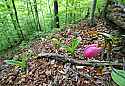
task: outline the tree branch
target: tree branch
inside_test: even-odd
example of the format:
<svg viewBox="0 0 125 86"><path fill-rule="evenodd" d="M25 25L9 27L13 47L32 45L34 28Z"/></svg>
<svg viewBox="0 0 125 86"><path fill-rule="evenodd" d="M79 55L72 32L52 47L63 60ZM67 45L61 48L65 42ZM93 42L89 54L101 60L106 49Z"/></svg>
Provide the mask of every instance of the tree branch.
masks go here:
<svg viewBox="0 0 125 86"><path fill-rule="evenodd" d="M118 66L123 66L123 63L119 63L107 61L91 60L86 60L88 61L84 60L78 60L74 59L71 57L66 55L62 55L54 53L40 53L37 58L48 58L53 59L64 62L69 62L76 65L89 66L94 66L92 65L97 66L101 66L99 65L106 66L111 66L109 65Z"/></svg>

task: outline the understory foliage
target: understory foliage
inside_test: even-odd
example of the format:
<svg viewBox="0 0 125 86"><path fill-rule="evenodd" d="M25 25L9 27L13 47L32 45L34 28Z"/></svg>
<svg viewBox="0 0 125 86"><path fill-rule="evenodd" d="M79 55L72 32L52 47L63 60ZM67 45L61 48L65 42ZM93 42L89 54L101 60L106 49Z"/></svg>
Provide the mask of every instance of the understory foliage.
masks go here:
<svg viewBox="0 0 125 86"><path fill-rule="evenodd" d="M29 64L31 63L31 59L34 60L32 59L37 59L39 61L40 59L38 58L42 58L42 54L44 58L45 57L48 56L48 58L51 57L53 57L53 59L57 59L61 61L65 60L64 63L67 63L69 61L70 63L74 62L74 63L76 62L74 61L79 62L79 63L80 64L87 64L84 62L86 62L90 60L81 60L81 63L80 60L77 61L77 59L73 59L74 58L68 57L66 57L60 54L59 53L56 57L56 53L55 54L49 53L47 54L43 52L43 54L40 53L38 56L37 58L37 56L33 56L32 49L31 52L29 48L29 51L23 52L23 53L16 56L17 57L13 57L13 59L9 60L4 60L4 62L8 63L6 64L16 65L12 67L16 67L14 68L19 67L22 69L26 69L23 71L26 73L25 71L27 70L28 71L32 70L29 65L35 65L33 64ZM73 33L70 31L66 31L66 33L60 33L64 39L61 40L58 39L53 37L50 41L49 39L49 43L48 45L50 46L42 47L43 50L44 50L43 48L47 48L47 52L51 52L48 50L53 50L52 47L53 45L54 51L57 49L60 49L62 46L60 46L62 42L59 41L64 41L64 43L65 47L64 45L63 47L66 52L64 53L70 54L69 56L75 57L76 53L77 53L76 51L78 50L78 46L80 46L81 37L75 37L72 36L80 34L78 32L72 31L75 33ZM112 51L113 46L117 44L114 44L120 42L118 41L120 40L116 41L117 37L113 36L112 34L102 33L103 32L89 31L91 32L86 32L90 34L88 35L91 35L99 37L99 35L103 36L103 37L105 44L104 48L105 50L107 49ZM109 63L110 68L111 68L113 69L109 72L111 72L111 76L115 83L116 83L120 86L124 86L125 74L124 76L125 71L123 70L119 70L112 67L112 62L111 60L111 64L109 60L106 61ZM99 66L96 71L103 76L104 71L101 71L105 68L107 68L103 63L97 66ZM86 46L86 49L85 47L84 51L90 48L95 46L95 43L94 45ZM65 39L69 37L73 37L70 42L66 41ZM38 44L41 44L37 47L41 47L42 46L42 42L40 43L36 43L34 46ZM90 64L93 66L94 65L93 69L95 66L96 68L95 63ZM111 54L111 52L110 51L106 52ZM69 60L67 60L63 58L67 58ZM100 62L99 60L95 60L95 61L99 61ZM81 44L85 46L85 45L81 43ZM62 58L61 60L58 58ZM53 64L53 60L51 63ZM37 70L37 71L41 69L41 68ZM82 47L79 47L79 48L80 49ZM105 56L103 59L106 58ZM57 50L56 52L58 51L60 50ZM117 63L118 62L114 63L117 64ZM89 66L86 67L89 68ZM47 44L47 43L43 43L46 44ZM81 57L84 58L86 57ZM38 62L41 63L43 62ZM103 65L104 67L101 66ZM82 65L81 68L83 67ZM33 73L28 73L31 74ZM73 74L68 74L71 75ZM56 33L55 35L57 35ZM47 42L47 40L45 41ZM43 42L45 42L44 40ZM36 47L35 49L37 49ZM70 58L72 59L70 60ZM91 59L93 58L89 58ZM93 59L92 61L94 61ZM105 62L104 60L103 62ZM58 34L59 36L59 33ZM111 47L108 47L109 46ZM80 54L79 55L80 57ZM31 58L32 57L34 58ZM58 74L57 75L58 77ZM91 60L90 61L91 62ZM83 61L83 63L82 62Z"/></svg>
<svg viewBox="0 0 125 86"><path fill-rule="evenodd" d="M52 32L52 30L55 30L54 25L54 0L15 0L1 0L0 3L0 50L1 52L10 47L15 46L23 40L25 39L26 40L32 39L34 33L41 32L42 32L43 35L48 32ZM58 11L59 23L60 27L63 27L65 25L78 22L79 20L89 18L91 9L92 6L91 2L93 1L89 0L82 1L80 0L58 0ZM103 4L106 3L102 0L98 0L97 2L97 6L96 6L98 10L96 10L96 12L98 15L100 11L103 7Z"/></svg>

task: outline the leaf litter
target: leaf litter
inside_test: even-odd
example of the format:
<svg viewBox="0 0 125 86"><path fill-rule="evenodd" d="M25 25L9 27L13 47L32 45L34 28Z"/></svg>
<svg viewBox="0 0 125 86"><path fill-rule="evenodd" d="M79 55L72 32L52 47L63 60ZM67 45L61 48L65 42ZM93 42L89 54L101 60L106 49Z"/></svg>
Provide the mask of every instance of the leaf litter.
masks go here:
<svg viewBox="0 0 125 86"><path fill-rule="evenodd" d="M93 44L94 43L98 43L103 44L103 40L104 41L102 36L97 36L97 32L102 32L109 33L113 31L111 27L107 25L106 26L106 22L101 20L102 19L98 19L97 25L94 27L89 27L85 21L82 21L77 24L66 26L64 31L62 31L55 33L50 37L48 36L45 38L40 39L36 41L36 40L31 43L30 47L31 48L26 50L32 50L34 54L33 58L28 61L28 67L26 73L23 72L22 73L20 68L15 68L14 66L6 65L5 64L0 67L0 86L110 86L108 85L114 86L118 86L112 81L111 76L111 69L108 67L99 66L98 68L95 64L95 66L80 66L74 65L68 62L65 63L57 61L53 59L45 58L36 58L38 54L42 52L47 53L56 53L64 55L68 55L71 56L71 54L66 51L62 45L70 45L71 41L71 39L75 37L81 40L80 45L78 45L78 47L75 51L74 56L73 54L74 59L78 60L80 59L87 60L83 55L83 51L85 47L85 45ZM100 55L93 59L98 60L102 60L101 57L101 55ZM119 57L114 54L115 56L113 57ZM24 51L25 52L20 52L22 53L26 52Z"/></svg>

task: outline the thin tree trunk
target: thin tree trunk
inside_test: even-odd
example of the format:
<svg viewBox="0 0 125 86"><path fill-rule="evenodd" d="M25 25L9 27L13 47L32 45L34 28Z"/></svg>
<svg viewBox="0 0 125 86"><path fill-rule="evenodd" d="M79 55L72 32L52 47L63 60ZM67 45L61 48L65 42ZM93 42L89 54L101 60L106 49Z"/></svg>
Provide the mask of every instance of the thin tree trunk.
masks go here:
<svg viewBox="0 0 125 86"><path fill-rule="evenodd" d="M54 0L54 14L55 14L54 18L55 24L55 28L59 28L60 26L59 27L59 23L58 10L58 4L57 0Z"/></svg>
<svg viewBox="0 0 125 86"><path fill-rule="evenodd" d="M91 17L90 24L91 26L95 26L96 24L95 17L96 5L97 0L93 0L92 9Z"/></svg>
<svg viewBox="0 0 125 86"><path fill-rule="evenodd" d="M20 32L21 35L24 40L24 38L23 33L21 29L21 26L20 26L18 17L16 7L14 1L15 0L12 0L12 2L15 14L16 19Z"/></svg>
<svg viewBox="0 0 125 86"><path fill-rule="evenodd" d="M38 26L36 24L36 20L34 14L31 2L32 1L28 0L29 4L30 4L30 8L32 13L33 19L35 26ZM36 27L34 28L37 30L38 30Z"/></svg>
<svg viewBox="0 0 125 86"><path fill-rule="evenodd" d="M15 21L13 17L13 13L10 9L10 7L8 3L7 4L7 0L4 1L6 1L6 5L8 9L10 12L11 21L12 21L14 28L17 32L17 34L19 37L20 39L20 33L19 35L18 28L17 29L16 25Z"/></svg>
<svg viewBox="0 0 125 86"><path fill-rule="evenodd" d="M76 13L74 11L74 16L73 14L74 20L74 24L76 21ZM75 4L76 4L74 0L73 1L73 6L75 11L76 11L76 7Z"/></svg>
<svg viewBox="0 0 125 86"><path fill-rule="evenodd" d="M30 33L32 33L34 29L33 25L31 21L32 21L30 14L31 15L30 11L31 13L29 5L29 1L27 1L27 7L26 5L28 12L28 16L27 14L28 17L27 22L26 22L29 28L30 29L26 29L28 30L26 31L28 35L26 39L30 37L28 36L32 34ZM32 31L32 29L33 29L33 30Z"/></svg>
<svg viewBox="0 0 125 86"><path fill-rule="evenodd" d="M30 24L33 30L34 28L32 22L29 22L33 20L31 19L30 15L31 17L31 13L29 5L29 0L27 2L27 4L28 16L28 21L27 19L28 26ZM31 30L30 29L30 31L31 31Z"/></svg>
<svg viewBox="0 0 125 86"><path fill-rule="evenodd" d="M70 12L69 17L69 23L72 22L74 22L75 19L74 16L75 18L74 13L73 11L74 9ZM74 7L74 0L70 0L72 1L70 2L73 7ZM70 21L70 19L71 19L71 20Z"/></svg>
<svg viewBox="0 0 125 86"><path fill-rule="evenodd" d="M37 4L36 0L32 0L34 1L34 4L35 14L36 16L37 26L41 32L41 25L40 24L38 12L37 8Z"/></svg>
<svg viewBox="0 0 125 86"><path fill-rule="evenodd" d="M28 20L30 19L30 14L29 3L28 2L30 1L27 1L27 4L28 16L29 19ZM32 23L30 23L32 27L33 29L33 27Z"/></svg>
<svg viewBox="0 0 125 86"><path fill-rule="evenodd" d="M65 23L67 26L68 16L67 14L68 8L67 9L68 4L68 0L66 0L66 16Z"/></svg>
<svg viewBox="0 0 125 86"><path fill-rule="evenodd" d="M48 4L51 16L51 28L55 27L54 26L53 22L53 18L51 9L50 4L49 5L50 0L48 0ZM43 14L43 11L42 12ZM45 24L44 25L45 27Z"/></svg>

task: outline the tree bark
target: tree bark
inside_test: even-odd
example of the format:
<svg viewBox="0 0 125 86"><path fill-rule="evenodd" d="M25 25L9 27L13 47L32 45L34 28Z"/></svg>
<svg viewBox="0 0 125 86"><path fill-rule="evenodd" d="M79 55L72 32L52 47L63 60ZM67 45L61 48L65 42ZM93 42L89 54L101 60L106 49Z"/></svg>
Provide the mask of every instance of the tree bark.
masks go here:
<svg viewBox="0 0 125 86"><path fill-rule="evenodd" d="M55 24L55 28L59 28L60 26L59 27L59 23L58 10L58 4L57 0L54 0L54 16L55 14L54 18Z"/></svg>
<svg viewBox="0 0 125 86"><path fill-rule="evenodd" d="M92 6L92 10L90 23L91 26L95 26L96 24L95 17L96 5L97 0L93 0L92 4L93 2Z"/></svg>

